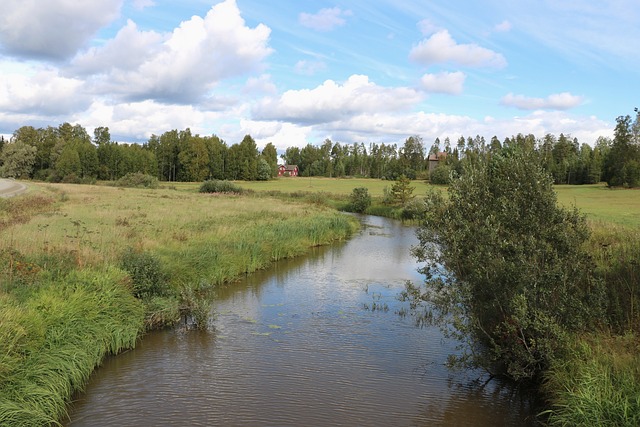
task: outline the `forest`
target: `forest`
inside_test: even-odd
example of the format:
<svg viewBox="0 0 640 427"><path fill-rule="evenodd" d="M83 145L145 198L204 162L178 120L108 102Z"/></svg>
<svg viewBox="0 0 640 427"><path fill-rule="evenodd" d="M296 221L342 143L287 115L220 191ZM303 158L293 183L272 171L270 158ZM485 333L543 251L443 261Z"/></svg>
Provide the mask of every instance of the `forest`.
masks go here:
<svg viewBox="0 0 640 427"><path fill-rule="evenodd" d="M98 180L116 180L130 173L142 173L156 177L161 181L199 182L208 179L243 180L267 180L277 176L277 163L297 165L301 176L343 177L348 176L377 178L394 180L403 175L412 179L431 179L432 183L447 184L450 178L462 174L464 163L484 155L497 152L503 147L521 146L534 151L542 167L552 175L555 184L591 184L604 181L611 186L640 187L640 114L636 109L634 118L629 115L617 117L614 138L600 137L591 144L562 133L558 135L546 134L541 139L531 134L518 134L500 141L495 135L488 141L483 136L435 139L429 148L421 136L409 136L402 145L391 143L341 143L328 140L316 145L310 143L303 147L291 146L279 155L274 143L267 143L260 151L253 137L247 135L238 143L229 144L216 135L202 136L192 133L190 129L165 131L162 135L152 135L145 144L113 142L108 127L97 127L92 138L84 127L67 123L54 127L38 128L23 126L15 131L9 141L0 139L0 176L5 177L34 179L51 182L88 183ZM429 155L436 155L440 160L438 168L429 173Z"/></svg>

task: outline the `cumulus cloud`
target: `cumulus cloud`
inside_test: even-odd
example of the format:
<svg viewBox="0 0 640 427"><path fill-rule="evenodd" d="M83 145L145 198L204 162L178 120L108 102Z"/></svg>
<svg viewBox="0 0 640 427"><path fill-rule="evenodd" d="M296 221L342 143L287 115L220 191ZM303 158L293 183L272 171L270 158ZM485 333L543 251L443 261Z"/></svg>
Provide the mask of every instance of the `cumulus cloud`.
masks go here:
<svg viewBox="0 0 640 427"><path fill-rule="evenodd" d="M182 22L171 34L140 31L133 22L129 21L116 37L102 47L93 49L75 59L74 64L76 72L97 73L94 79L98 92L119 94L131 101L150 99L170 103L185 103L196 102L206 96L207 92L222 80L260 70L263 60L273 51L268 45L270 29L262 24L252 28L247 27L234 0L227 0L212 7L205 17L193 16L190 20Z"/></svg>
<svg viewBox="0 0 640 427"><path fill-rule="evenodd" d="M423 40L412 48L409 55L410 59L427 66L439 63L451 63L464 66L475 67L504 68L507 64L506 59L500 54L489 49L473 44L458 44L451 36L447 30L441 30L434 34L428 38Z"/></svg>
<svg viewBox="0 0 640 427"><path fill-rule="evenodd" d="M304 13L300 13L299 18L300 25L319 31L331 31L337 27L345 25L346 22L345 17L350 17L353 13L349 10L343 10L337 7L332 8L325 8L314 14Z"/></svg>
<svg viewBox="0 0 640 427"><path fill-rule="evenodd" d="M291 121L304 124L328 122L337 120L367 112L370 113L388 111L406 110L423 99L423 95L413 89L402 87L395 88L381 87L370 81L367 76L359 75L352 75L343 85L339 84L332 80L328 80L314 89L294 90L287 91L279 98L264 100L253 109L254 119L263 120L276 120Z"/></svg>
<svg viewBox="0 0 640 427"><path fill-rule="evenodd" d="M464 82L467 76L462 72L443 72L435 74L425 74L421 79L421 86L425 91L433 93L458 94L462 93Z"/></svg>
<svg viewBox="0 0 640 427"><path fill-rule="evenodd" d="M545 98L526 97L522 95L515 95L511 92L501 99L501 105L509 106L524 110L537 110L541 109L562 110L566 110L578 106L584 102L584 97L573 95L568 92L562 92L564 93L552 94Z"/></svg>
<svg viewBox="0 0 640 427"><path fill-rule="evenodd" d="M90 97L81 90L85 82L79 80L60 76L56 71L48 70L43 70L30 74L4 74L0 82L0 110L15 113L24 113L36 111L43 116L56 116L68 114L85 109L90 103Z"/></svg>
<svg viewBox="0 0 640 427"><path fill-rule="evenodd" d="M423 36L429 36L436 32L441 30L440 28L427 19L422 19L424 20L419 21L417 25L418 29L419 29Z"/></svg>
<svg viewBox="0 0 640 427"><path fill-rule="evenodd" d="M73 56L98 30L111 22L118 17L123 0L100 0L84 1L50 0L45 1L33 0L3 0L0 16L0 49L6 53L13 56L31 58L60 60Z"/></svg>
<svg viewBox="0 0 640 427"><path fill-rule="evenodd" d="M267 74L264 74L258 77L250 77L247 81L243 90L244 93L253 94L260 93L265 94L274 94L278 91L275 85L271 80L271 76Z"/></svg>

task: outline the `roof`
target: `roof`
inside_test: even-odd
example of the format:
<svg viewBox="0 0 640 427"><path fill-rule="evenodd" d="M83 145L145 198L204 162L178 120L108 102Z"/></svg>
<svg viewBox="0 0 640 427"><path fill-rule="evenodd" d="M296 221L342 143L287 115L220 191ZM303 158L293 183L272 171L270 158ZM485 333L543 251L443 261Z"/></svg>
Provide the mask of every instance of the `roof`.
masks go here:
<svg viewBox="0 0 640 427"><path fill-rule="evenodd" d="M433 153L429 155L428 160L431 161L438 161L442 159L443 160L447 157L447 153L445 152L439 152L437 153Z"/></svg>

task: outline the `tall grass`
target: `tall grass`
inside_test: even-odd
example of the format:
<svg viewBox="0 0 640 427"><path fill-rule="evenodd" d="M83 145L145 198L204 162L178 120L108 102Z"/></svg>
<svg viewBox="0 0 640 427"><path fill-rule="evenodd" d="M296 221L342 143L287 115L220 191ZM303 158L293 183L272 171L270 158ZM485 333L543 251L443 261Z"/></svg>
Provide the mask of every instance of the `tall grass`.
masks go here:
<svg viewBox="0 0 640 427"><path fill-rule="evenodd" d="M311 203L293 203L268 197L212 195L168 189L155 190L60 184L44 186L32 184L33 194L0 203L0 425L21 426L55 425L65 415L65 404L74 393L82 389L92 371L105 356L133 346L143 329L174 323L186 311L200 324L206 323L210 305L208 298L215 286L232 281L239 276L268 266L277 260L303 254L311 247L346 238L355 229L355 219L323 206L320 195L313 195Z"/></svg>
<svg viewBox="0 0 640 427"><path fill-rule="evenodd" d="M545 413L550 426L588 426L635 427L640 425L640 346L636 337L632 333L624 336L612 338L601 335L579 338L571 345L565 358L555 361L547 373L543 388L551 398L551 409Z"/></svg>
<svg viewBox="0 0 640 427"><path fill-rule="evenodd" d="M0 425L15 426L32 426L55 425L66 413L66 403L73 394L82 389L92 371L107 354L116 354L124 349L133 347L143 324L143 307L123 284L124 275L119 270L110 269L103 271L74 271L62 281L43 283L27 301L20 302L5 293L0 300L0 400Z"/></svg>

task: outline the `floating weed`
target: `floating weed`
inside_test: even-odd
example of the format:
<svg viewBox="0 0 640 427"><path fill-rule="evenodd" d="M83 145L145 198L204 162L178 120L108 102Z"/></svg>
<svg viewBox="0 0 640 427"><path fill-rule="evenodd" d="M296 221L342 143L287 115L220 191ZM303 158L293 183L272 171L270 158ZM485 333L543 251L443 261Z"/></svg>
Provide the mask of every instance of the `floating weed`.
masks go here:
<svg viewBox="0 0 640 427"><path fill-rule="evenodd" d="M281 329L281 326L273 324L270 324L267 326L271 329Z"/></svg>
<svg viewBox="0 0 640 427"><path fill-rule="evenodd" d="M271 332L252 332L252 335L259 336L270 336L271 334Z"/></svg>

